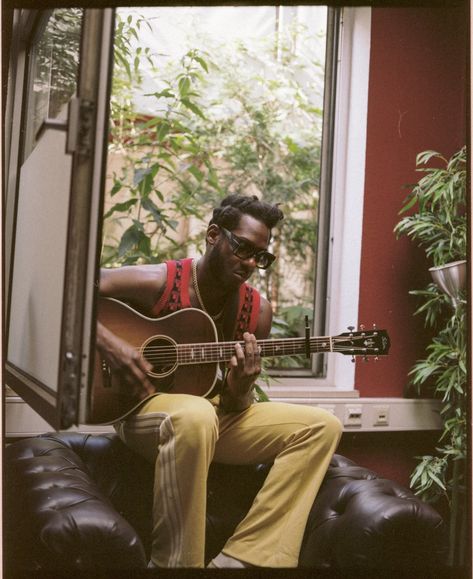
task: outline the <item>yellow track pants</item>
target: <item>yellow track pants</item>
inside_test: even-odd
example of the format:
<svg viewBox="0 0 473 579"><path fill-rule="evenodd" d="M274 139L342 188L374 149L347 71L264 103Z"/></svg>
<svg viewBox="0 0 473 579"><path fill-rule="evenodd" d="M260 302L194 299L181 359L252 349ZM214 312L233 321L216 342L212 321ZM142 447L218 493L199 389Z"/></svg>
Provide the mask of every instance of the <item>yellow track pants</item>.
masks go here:
<svg viewBox="0 0 473 579"><path fill-rule="evenodd" d="M204 567L206 484L210 462L244 465L275 461L249 512L223 548L225 554L250 564L265 567L296 567L303 535L309 512L340 438L342 429L339 420L327 411L314 407L273 402L254 404L241 413L222 413L215 401L184 394L161 394L147 401L134 415L116 425L116 430L125 443L155 465L152 550L151 560L157 567Z"/></svg>

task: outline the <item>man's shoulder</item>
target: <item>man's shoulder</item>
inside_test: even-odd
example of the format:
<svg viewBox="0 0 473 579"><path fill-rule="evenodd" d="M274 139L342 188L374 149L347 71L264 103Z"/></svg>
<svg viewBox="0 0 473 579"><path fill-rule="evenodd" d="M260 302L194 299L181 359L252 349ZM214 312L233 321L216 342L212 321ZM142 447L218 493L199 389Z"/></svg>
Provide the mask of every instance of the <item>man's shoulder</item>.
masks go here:
<svg viewBox="0 0 473 579"><path fill-rule="evenodd" d="M166 283L167 273L167 262L162 262L164 263L138 265L134 266L134 274L139 278L141 282L146 283L158 284L159 285Z"/></svg>
<svg viewBox="0 0 473 579"><path fill-rule="evenodd" d="M125 301L141 312L146 314L150 311L166 284L166 264L162 263L158 264L146 264L130 265L114 268L101 269L100 290L101 295L108 297L113 297Z"/></svg>

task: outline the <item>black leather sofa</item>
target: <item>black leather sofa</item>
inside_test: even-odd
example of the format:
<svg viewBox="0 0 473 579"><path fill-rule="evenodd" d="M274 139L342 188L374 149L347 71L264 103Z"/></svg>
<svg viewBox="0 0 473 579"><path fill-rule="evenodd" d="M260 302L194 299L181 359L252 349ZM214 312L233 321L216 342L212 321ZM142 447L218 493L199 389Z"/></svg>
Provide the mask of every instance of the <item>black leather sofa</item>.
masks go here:
<svg viewBox="0 0 473 579"><path fill-rule="evenodd" d="M32 576L39 571L57 572L97 570L137 570L146 568L150 545L153 468L124 445L115 434L89 435L78 433L51 433L6 445L4 457L4 554L6 577L22 572ZM439 514L430 506L422 502L408 490L391 481L387 480L339 455L335 455L309 515L299 563L299 567L339 570L408 569L439 569L445 562L446 543L445 526ZM249 508L270 467L266 465L242 467L215 464L211 467L208 484L207 555L209 559L218 552Z"/></svg>

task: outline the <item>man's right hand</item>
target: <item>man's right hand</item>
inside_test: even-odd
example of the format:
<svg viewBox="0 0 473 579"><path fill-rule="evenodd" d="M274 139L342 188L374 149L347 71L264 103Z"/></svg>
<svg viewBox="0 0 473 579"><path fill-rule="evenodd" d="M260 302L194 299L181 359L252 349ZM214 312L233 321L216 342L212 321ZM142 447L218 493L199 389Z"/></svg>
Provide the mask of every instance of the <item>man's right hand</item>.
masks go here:
<svg viewBox="0 0 473 579"><path fill-rule="evenodd" d="M112 371L118 373L122 381L129 389L129 394L138 400L142 400L151 395L156 393L155 387L148 378L148 374L153 368L151 364L145 359L140 354L136 349L109 330L102 324L98 321L97 326L97 334L96 345L101 354L111 367Z"/></svg>

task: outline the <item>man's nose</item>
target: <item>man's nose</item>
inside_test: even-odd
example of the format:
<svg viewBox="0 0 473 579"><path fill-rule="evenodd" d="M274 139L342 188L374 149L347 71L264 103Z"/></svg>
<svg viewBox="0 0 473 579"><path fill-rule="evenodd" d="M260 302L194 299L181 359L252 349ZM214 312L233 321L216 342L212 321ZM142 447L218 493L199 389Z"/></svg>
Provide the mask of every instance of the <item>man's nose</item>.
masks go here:
<svg viewBox="0 0 473 579"><path fill-rule="evenodd" d="M255 256L251 256L242 261L244 261L250 267L254 269L255 267L256 269L256 258Z"/></svg>

